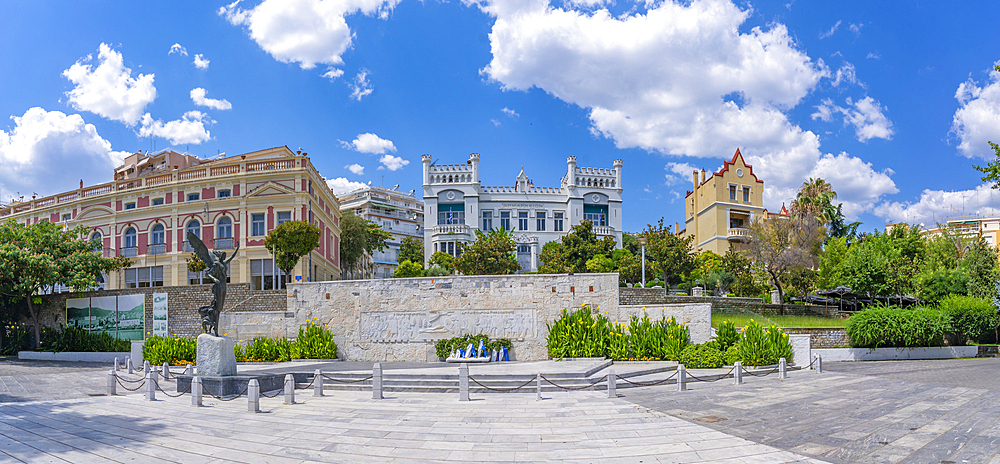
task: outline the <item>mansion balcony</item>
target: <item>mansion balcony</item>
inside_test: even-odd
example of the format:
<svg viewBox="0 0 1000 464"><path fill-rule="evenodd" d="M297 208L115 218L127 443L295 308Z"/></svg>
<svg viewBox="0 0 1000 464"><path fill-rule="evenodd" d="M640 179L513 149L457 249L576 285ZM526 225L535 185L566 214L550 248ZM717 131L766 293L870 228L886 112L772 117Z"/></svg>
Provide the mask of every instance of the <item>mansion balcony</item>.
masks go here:
<svg viewBox="0 0 1000 464"><path fill-rule="evenodd" d="M157 243L155 244L151 244L147 246L146 251L146 255L161 255L166 254L166 244L162 243Z"/></svg>
<svg viewBox="0 0 1000 464"><path fill-rule="evenodd" d="M234 249L234 238L230 237L225 238L217 238L213 240L213 250L229 250ZM187 243L184 244L187 245Z"/></svg>
<svg viewBox="0 0 1000 464"><path fill-rule="evenodd" d="M749 228L729 228L727 234L727 238L729 241L740 242L744 242L748 241L749 235Z"/></svg>
<svg viewBox="0 0 1000 464"><path fill-rule="evenodd" d="M614 228L610 226L593 226L593 232L598 236L614 236L616 232Z"/></svg>
<svg viewBox="0 0 1000 464"><path fill-rule="evenodd" d="M430 230L432 236L447 235L460 235L471 236L472 232L472 228L468 225L464 224L447 224L434 226Z"/></svg>

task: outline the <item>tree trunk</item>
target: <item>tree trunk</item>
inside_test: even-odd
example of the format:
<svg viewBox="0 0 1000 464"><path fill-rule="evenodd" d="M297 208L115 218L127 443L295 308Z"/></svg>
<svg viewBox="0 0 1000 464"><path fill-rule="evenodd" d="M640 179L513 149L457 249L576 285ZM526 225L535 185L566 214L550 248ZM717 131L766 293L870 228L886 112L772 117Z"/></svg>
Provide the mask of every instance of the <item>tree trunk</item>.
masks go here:
<svg viewBox="0 0 1000 464"><path fill-rule="evenodd" d="M779 302L778 300L779 308L779 315L784 317L784 310L783 297L784 293L779 280L777 276L769 272L772 278L772 282L775 286L778 292ZM774 303L772 300L772 304Z"/></svg>
<svg viewBox="0 0 1000 464"><path fill-rule="evenodd" d="M665 297L669 297L669 292L670 286L668 282L667 270L663 272L664 276L663 281L664 293Z"/></svg>
<svg viewBox="0 0 1000 464"><path fill-rule="evenodd" d="M35 350L42 348L42 343L40 333L40 326L38 320L38 315L36 310L35 310L32 297L30 295L26 297L27 305L29 310L29 314L33 323L34 327L35 341L36 341Z"/></svg>

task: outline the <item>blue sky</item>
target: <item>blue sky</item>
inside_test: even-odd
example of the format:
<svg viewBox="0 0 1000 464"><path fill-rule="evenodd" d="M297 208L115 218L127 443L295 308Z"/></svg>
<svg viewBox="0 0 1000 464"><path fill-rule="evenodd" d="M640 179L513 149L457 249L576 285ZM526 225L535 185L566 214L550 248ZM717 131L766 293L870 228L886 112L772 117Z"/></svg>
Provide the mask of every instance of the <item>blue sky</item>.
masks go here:
<svg viewBox="0 0 1000 464"><path fill-rule="evenodd" d="M237 2L4 2L0 19L0 115L9 117L0 123L0 199L5 202L15 195L46 195L108 181L114 164L126 153L172 147L204 157L239 154L276 146L302 147L332 186L341 190L366 182L420 191L420 154L430 154L440 163L463 163L471 152L480 152L483 185L512 185L521 165L538 186L558 186L568 155L578 156L580 166L611 167L612 159L624 159L625 229L634 232L663 217L670 223L683 220L683 199L693 169L717 170L739 148L765 183L765 208L778 209L809 176L830 180L850 216L863 221L865 230L900 221L931 224L948 216L997 213L1000 196L983 184L971 166L993 157L986 140L1000 141L1000 76L992 67L1000 58L1000 33L993 22L999 9L991 3L914 2L609 2L602 0L489 0L462 2L383 0L260 0Z"/></svg>

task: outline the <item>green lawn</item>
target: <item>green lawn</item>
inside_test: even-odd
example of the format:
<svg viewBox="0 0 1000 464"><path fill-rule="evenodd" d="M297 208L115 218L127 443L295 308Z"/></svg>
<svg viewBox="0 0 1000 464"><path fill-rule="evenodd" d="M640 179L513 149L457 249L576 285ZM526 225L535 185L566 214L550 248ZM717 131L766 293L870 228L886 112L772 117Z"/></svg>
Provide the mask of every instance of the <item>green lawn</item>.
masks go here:
<svg viewBox="0 0 1000 464"><path fill-rule="evenodd" d="M738 327L744 326L752 319L757 322L764 325L776 324L780 327L845 327L848 319L836 319L817 316L807 316L789 315L783 316L773 315L769 315L765 317L754 314L716 314L712 313L712 326L717 327L722 321L731 321Z"/></svg>

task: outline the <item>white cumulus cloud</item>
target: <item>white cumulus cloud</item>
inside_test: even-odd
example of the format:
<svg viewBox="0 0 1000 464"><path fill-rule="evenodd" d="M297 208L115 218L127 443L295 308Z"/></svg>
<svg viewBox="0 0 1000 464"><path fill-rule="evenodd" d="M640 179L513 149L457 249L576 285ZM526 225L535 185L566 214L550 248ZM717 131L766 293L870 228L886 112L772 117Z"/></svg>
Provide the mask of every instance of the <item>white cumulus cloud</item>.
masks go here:
<svg viewBox="0 0 1000 464"><path fill-rule="evenodd" d="M515 110L505 107L500 110L504 113L504 114L513 119L517 119L520 116Z"/></svg>
<svg viewBox="0 0 1000 464"><path fill-rule="evenodd" d="M351 172L356 175L363 175L364 171L364 167L356 163L353 164L345 166L345 169L349 170Z"/></svg>
<svg viewBox="0 0 1000 464"><path fill-rule="evenodd" d="M344 148L352 149L361 153L374 154L384 154L388 152L395 152L396 148L391 140L383 139L372 133L357 134L357 138L350 142L339 141Z"/></svg>
<svg viewBox="0 0 1000 464"><path fill-rule="evenodd" d="M341 69L330 67L327 72L321 76L332 80L341 77L345 72Z"/></svg>
<svg viewBox="0 0 1000 464"><path fill-rule="evenodd" d="M847 107L836 106L831 99L823 99L820 105L816 107L817 111L811 115L813 120L832 121L835 114L843 115L845 125L850 124L855 128L856 138L863 143L873 138L879 138L891 140L894 133L893 124L884 113L885 108L870 96L854 101L849 97L846 100Z"/></svg>
<svg viewBox="0 0 1000 464"><path fill-rule="evenodd" d="M953 116L951 131L959 140L958 150L963 155L969 157L991 158L994 154L987 142L1000 143L1000 72L993 70L989 74L989 82L980 87L975 81L970 78L958 86L955 96L960 106Z"/></svg>
<svg viewBox="0 0 1000 464"><path fill-rule="evenodd" d="M842 20L839 20L827 31L819 34L819 38L822 39L828 38L834 34L842 23Z"/></svg>
<svg viewBox="0 0 1000 464"><path fill-rule="evenodd" d="M0 188L2 195L0 202L6 203L18 191L29 198L33 191L44 196L75 188L81 178L88 186L112 180L112 170L119 165L128 153L113 150L110 142L100 136L94 125L86 123L79 114L68 115L59 111L47 111L38 107L29 108L22 116L12 116L14 127L7 132L0 129Z"/></svg>
<svg viewBox="0 0 1000 464"><path fill-rule="evenodd" d="M409 161L397 156L387 154L380 157L379 162L384 166L381 166L377 169L387 169L391 171L395 171L402 168L404 166L409 164Z"/></svg>
<svg viewBox="0 0 1000 464"><path fill-rule="evenodd" d="M181 119L164 122L160 120L154 120L151 115L147 113L143 115L141 125L137 133L143 137L159 137L169 140L171 144L199 144L211 139L210 133L204 125L215 123L205 114L197 110L186 112Z"/></svg>
<svg viewBox="0 0 1000 464"><path fill-rule="evenodd" d="M196 54L193 61L194 65L198 68L203 70L209 68L210 60L204 58L203 54Z"/></svg>
<svg viewBox="0 0 1000 464"><path fill-rule="evenodd" d="M665 185L669 186L691 180L692 172L700 170L689 163L684 163L670 162L665 165L665 169L667 172L665 175Z"/></svg>
<svg viewBox="0 0 1000 464"><path fill-rule="evenodd" d="M185 47L182 46L178 43L176 43L171 46L169 53L168 51L168 55L176 53L180 55L187 56L188 54Z"/></svg>
<svg viewBox="0 0 1000 464"><path fill-rule="evenodd" d="M218 110L228 110L232 108L231 104L228 100L222 99L214 99L206 97L207 92L204 88L200 88L191 89L190 96L194 103L199 106L203 106Z"/></svg>
<svg viewBox="0 0 1000 464"><path fill-rule="evenodd" d="M355 77L353 84L350 84L352 91L350 98L359 101L365 96L369 95L373 92L373 88L367 78L369 71L363 68Z"/></svg>
<svg viewBox="0 0 1000 464"><path fill-rule="evenodd" d="M903 222L914 224L922 224L928 227L933 226L949 217L978 214L994 216L1000 214L1000 190L991 189L989 184L982 184L971 190L948 191L925 189L922 193L919 200L915 202L885 202L875 207L873 212L890 223Z"/></svg>
<svg viewBox="0 0 1000 464"><path fill-rule="evenodd" d="M344 17L357 13L386 19L400 0L265 0L253 8L247 9L240 8L238 0L219 9L218 13L234 25L247 27L251 38L265 51L282 63L297 63L303 69L312 69L318 64L339 65L343 63L342 55L352 46L353 34Z"/></svg>
<svg viewBox="0 0 1000 464"><path fill-rule="evenodd" d="M339 195L347 193L367 187L366 184L359 182L351 181L343 177L332 179L327 179L327 185L335 195Z"/></svg>
<svg viewBox="0 0 1000 464"><path fill-rule="evenodd" d="M90 55L80 60L61 74L76 86L66 94L72 107L78 110L91 112L112 120L120 121L129 125L135 125L141 116L145 107L157 97L153 74L139 74L136 78L131 77L132 70L124 66L122 54L114 50L105 43L99 45L98 64L95 68L89 62L93 60Z"/></svg>

